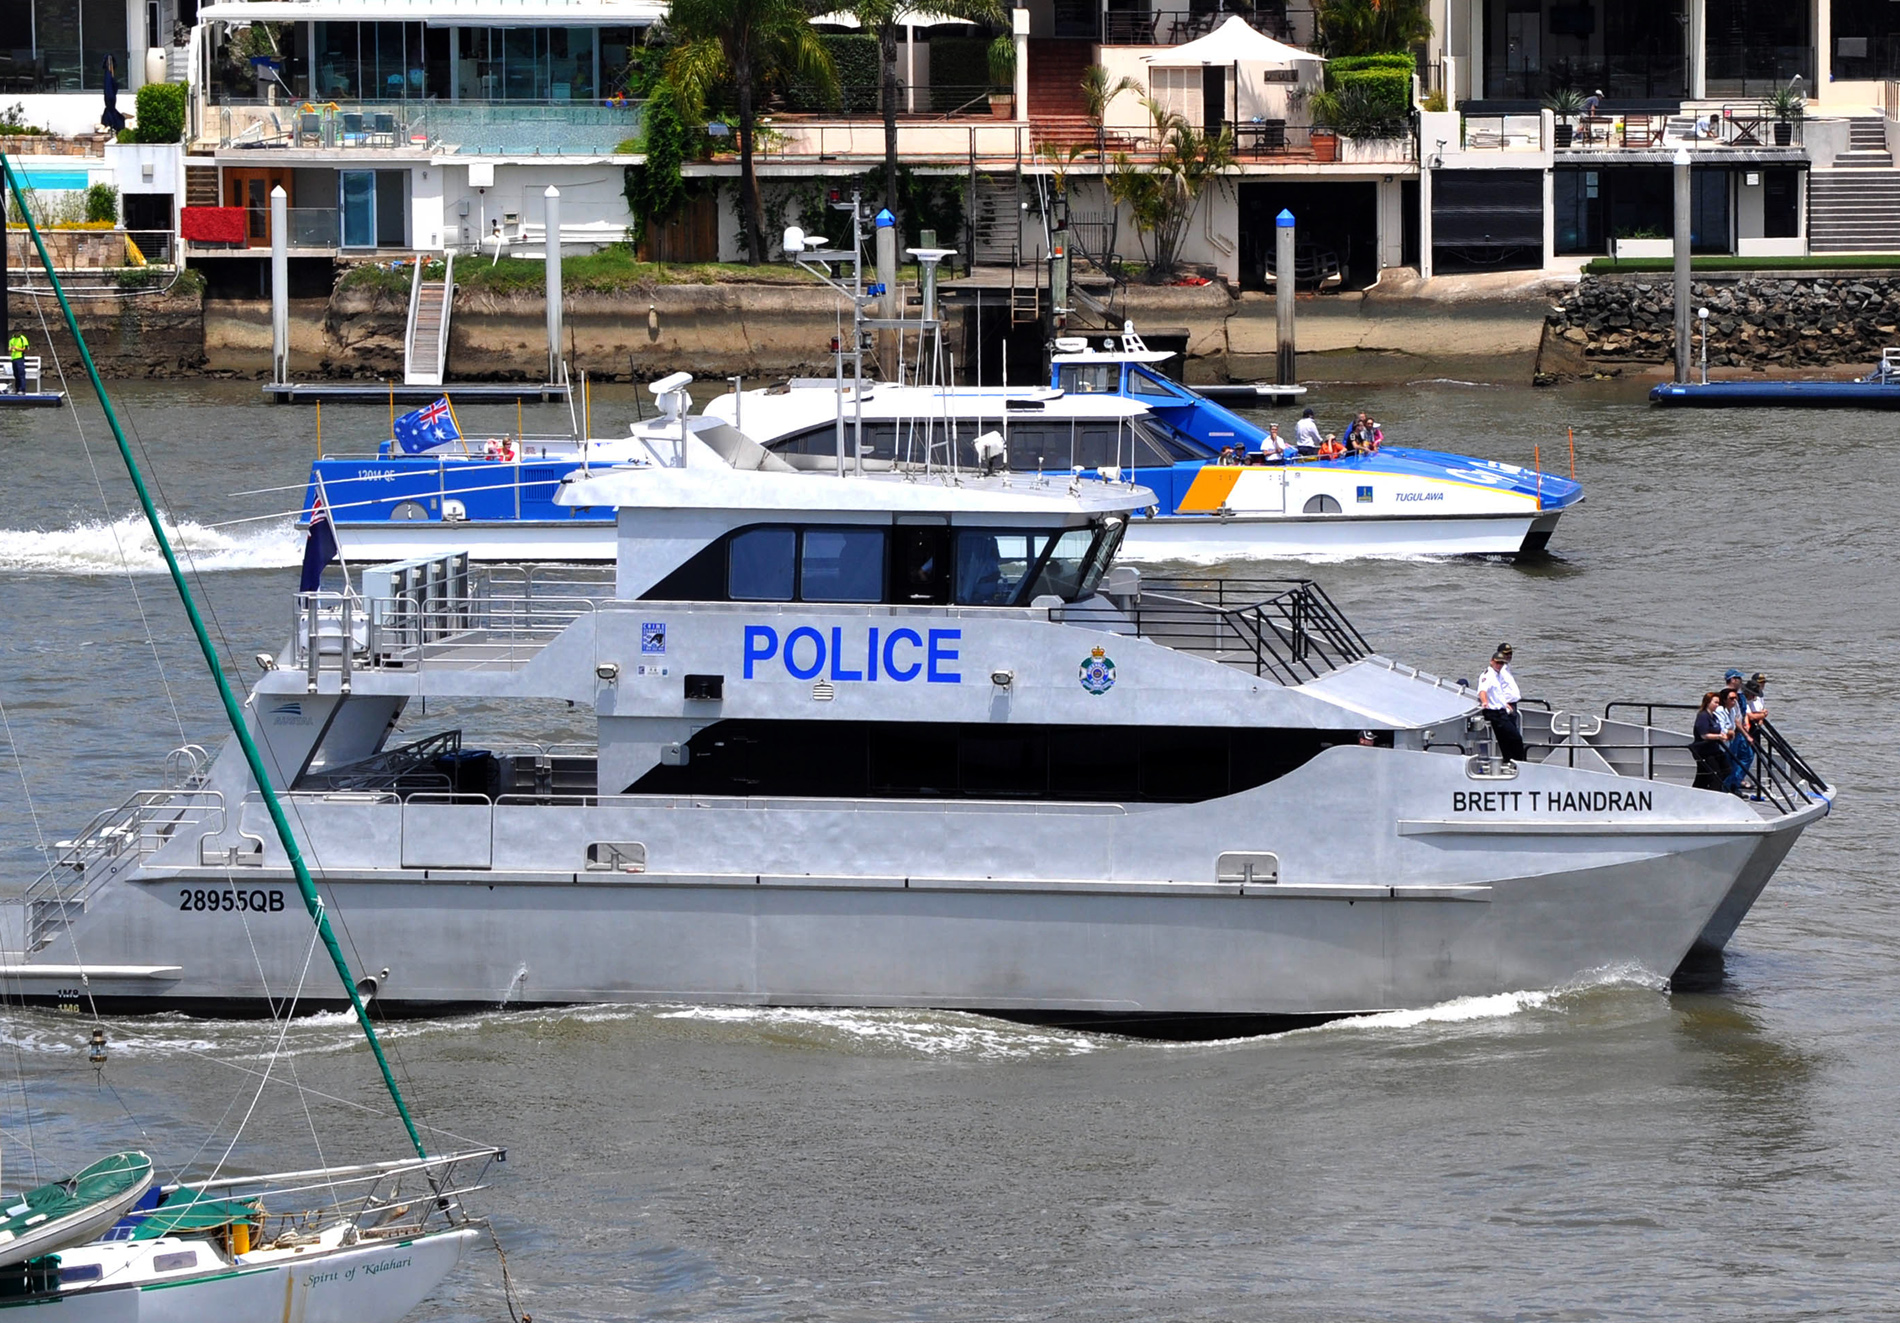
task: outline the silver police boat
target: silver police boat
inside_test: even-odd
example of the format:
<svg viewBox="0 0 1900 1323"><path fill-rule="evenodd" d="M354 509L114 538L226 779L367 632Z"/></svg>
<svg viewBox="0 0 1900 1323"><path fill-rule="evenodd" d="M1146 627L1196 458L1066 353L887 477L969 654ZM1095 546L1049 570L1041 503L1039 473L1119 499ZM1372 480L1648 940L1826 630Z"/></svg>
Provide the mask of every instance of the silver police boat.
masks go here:
<svg viewBox="0 0 1900 1323"><path fill-rule="evenodd" d="M645 460L571 475L559 500L619 511L613 577L568 567L479 565L456 553L366 570L291 602L293 629L250 694L247 711L312 872L371 975L362 989L392 1014L484 1006L625 1003L957 1008L1045 1022L1172 1034L1222 1034L1611 976L1665 977L1719 953L1804 827L1828 813L1832 790L1771 728L1746 796L1697 789L1689 738L1655 711L1525 712L1531 757L1513 765L1496 756L1471 690L1378 655L1313 582L1157 579L1115 562L1128 521L1155 497L1126 481L839 458L834 472L791 468L722 422L676 410ZM240 756L178 751L164 784L92 819L0 919L0 972L25 999L212 1013L258 1012L296 986L310 940L288 867Z"/></svg>

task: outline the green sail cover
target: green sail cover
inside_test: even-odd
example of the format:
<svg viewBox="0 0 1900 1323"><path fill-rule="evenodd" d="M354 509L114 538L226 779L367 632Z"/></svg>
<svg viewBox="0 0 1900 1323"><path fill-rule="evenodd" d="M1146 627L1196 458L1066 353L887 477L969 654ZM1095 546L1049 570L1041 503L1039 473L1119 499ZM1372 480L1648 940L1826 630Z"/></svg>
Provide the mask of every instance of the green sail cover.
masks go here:
<svg viewBox="0 0 1900 1323"><path fill-rule="evenodd" d="M221 1228L238 1222L255 1221L264 1211L257 1200L211 1198L187 1187L180 1187L167 1196L160 1207L139 1215L141 1219L133 1233L133 1240L148 1240L167 1235L187 1234Z"/></svg>
<svg viewBox="0 0 1900 1323"><path fill-rule="evenodd" d="M57 1224L93 1208L105 1208L115 1204L130 1204L152 1181L152 1164L143 1152L132 1151L108 1157L66 1179L39 1186L11 1201L0 1195L0 1246L37 1235L41 1227Z"/></svg>

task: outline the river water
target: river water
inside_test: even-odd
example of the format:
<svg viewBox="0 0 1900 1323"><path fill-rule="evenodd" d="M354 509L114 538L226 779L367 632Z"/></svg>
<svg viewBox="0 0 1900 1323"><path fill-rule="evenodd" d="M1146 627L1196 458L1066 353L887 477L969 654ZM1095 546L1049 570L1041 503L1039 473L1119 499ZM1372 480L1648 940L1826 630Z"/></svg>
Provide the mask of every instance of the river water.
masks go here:
<svg viewBox="0 0 1900 1323"><path fill-rule="evenodd" d="M1496 642L1511 640L1525 691L1586 711L1613 699L1695 700L1729 665L1768 672L1775 721L1841 790L1839 809L1804 838L1731 944L1727 981L1711 993L1673 994L1642 976L1467 1002L1268 1038L1179 1046L1026 1028L954 1014L625 1008L483 1015L390 1028L393 1052L424 1119L444 1132L510 1149L487 1195L524 1306L540 1319L1771 1319L1892 1316L1900 1283L1895 1203L1900 1071L1892 771L1900 617L1884 578L1900 455L1882 415L1654 412L1629 384L1554 391L1437 381L1314 392L1328 425L1368 407L1393 438L1569 471L1569 428L1588 502L1561 522L1547 562L1369 562L1265 568L1317 577L1377 648L1445 675L1475 677ZM15 889L39 872L38 850L159 775L167 749L221 738L219 714L94 407L0 418L0 882ZM12 1060L0 1059L0 1185L9 1190L114 1148L143 1145L168 1169L225 1151L274 1039L273 1026L157 1017L111 1023L112 1059L101 1079L84 1059L89 1020L13 1011L1 1022ZM124 385L116 393L193 551L216 630L237 658L281 643L300 548L285 519L212 527L294 504L295 494L236 494L300 481L312 449L312 411L261 406L254 384ZM266 1088L229 1161L251 1171L399 1155L401 1139L350 1022L322 1016L290 1027L279 1072L304 1086ZM457 1273L418 1319L505 1318L493 1253ZM384 426L374 407L325 410L330 448ZM513 408L462 411L472 432L513 425ZM629 411L629 395L602 392L596 429ZM554 430L558 411L540 407L527 427Z"/></svg>

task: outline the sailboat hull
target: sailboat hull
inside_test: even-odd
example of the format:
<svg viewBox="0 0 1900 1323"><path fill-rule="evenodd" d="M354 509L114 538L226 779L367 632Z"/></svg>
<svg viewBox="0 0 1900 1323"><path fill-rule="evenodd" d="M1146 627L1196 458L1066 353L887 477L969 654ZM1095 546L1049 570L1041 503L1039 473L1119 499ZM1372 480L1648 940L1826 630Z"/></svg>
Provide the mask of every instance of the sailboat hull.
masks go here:
<svg viewBox="0 0 1900 1323"><path fill-rule="evenodd" d="M101 1262L106 1270L101 1283L66 1287L53 1294L8 1303L11 1310L54 1309L62 1323L248 1323L279 1318L298 1323L396 1323L421 1304L457 1264L479 1233L467 1227L407 1240L361 1243L345 1248L293 1257L271 1255L274 1261L225 1264L202 1274L153 1277L142 1269L149 1256L115 1271L115 1260L140 1253L130 1242L101 1242L62 1253L63 1273ZM112 1279L137 1273L137 1279L119 1284Z"/></svg>

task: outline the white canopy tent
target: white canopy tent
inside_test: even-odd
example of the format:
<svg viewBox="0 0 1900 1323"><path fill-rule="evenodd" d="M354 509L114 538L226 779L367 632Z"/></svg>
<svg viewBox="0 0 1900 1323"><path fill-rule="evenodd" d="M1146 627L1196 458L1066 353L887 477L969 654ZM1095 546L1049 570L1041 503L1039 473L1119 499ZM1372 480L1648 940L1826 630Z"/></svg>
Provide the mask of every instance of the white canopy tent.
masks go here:
<svg viewBox="0 0 1900 1323"><path fill-rule="evenodd" d="M1316 85L1324 56L1279 41L1256 30L1236 14L1206 36L1146 57L1148 65L1160 76L1151 80L1151 89L1159 100L1196 122L1202 120L1191 79L1180 76L1169 78L1163 70L1203 70L1216 67L1231 69L1231 80L1224 104L1232 107L1234 120L1288 118L1289 90L1305 85ZM1293 72L1293 79L1264 77L1268 69Z"/></svg>
<svg viewBox="0 0 1900 1323"><path fill-rule="evenodd" d="M921 9L908 9L899 14L898 23L905 31L905 87L907 111L914 112L917 81L915 32L919 28L967 24L972 21ZM813 26L832 26L856 29L861 25L857 16L847 11L832 11L810 19Z"/></svg>

